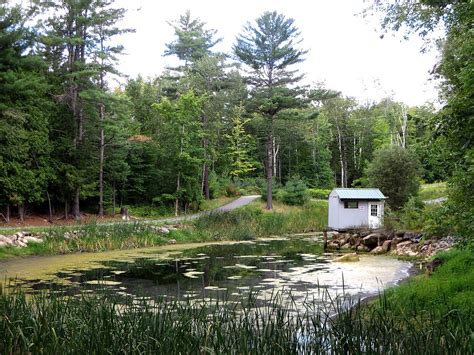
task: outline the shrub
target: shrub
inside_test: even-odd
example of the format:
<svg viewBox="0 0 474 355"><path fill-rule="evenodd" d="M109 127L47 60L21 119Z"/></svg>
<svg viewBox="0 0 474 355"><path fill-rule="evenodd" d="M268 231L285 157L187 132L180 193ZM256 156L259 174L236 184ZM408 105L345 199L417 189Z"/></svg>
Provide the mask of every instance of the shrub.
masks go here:
<svg viewBox="0 0 474 355"><path fill-rule="evenodd" d="M404 204L408 201L409 197L417 194L419 187L419 164L416 158L405 149L397 146L381 149L375 152L375 156L373 160L369 165L367 172L370 186L379 188L388 198L388 203L394 210L398 210L402 208Z"/></svg>
<svg viewBox="0 0 474 355"><path fill-rule="evenodd" d="M310 189L307 190L311 198L318 199L324 199L324 200L328 199L329 195L331 191L330 189L308 188Z"/></svg>
<svg viewBox="0 0 474 355"><path fill-rule="evenodd" d="M307 191L307 185L303 180L298 177L293 177L287 182L284 188L284 192L282 196L282 200L285 204L292 205L302 205L306 203L309 199L309 195Z"/></svg>
<svg viewBox="0 0 474 355"><path fill-rule="evenodd" d="M419 197L412 196L405 205L400 216L400 220L402 224L404 229L421 229L422 227L424 209L425 205L424 204Z"/></svg>

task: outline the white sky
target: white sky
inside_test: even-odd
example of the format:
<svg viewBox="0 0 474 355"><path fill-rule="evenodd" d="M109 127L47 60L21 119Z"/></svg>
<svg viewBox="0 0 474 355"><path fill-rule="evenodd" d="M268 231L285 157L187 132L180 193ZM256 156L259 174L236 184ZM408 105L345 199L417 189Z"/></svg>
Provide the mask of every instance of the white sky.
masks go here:
<svg viewBox="0 0 474 355"><path fill-rule="evenodd" d="M217 36L224 40L214 48L230 54L235 38L247 21L253 21L265 11L276 11L295 19L295 25L300 29L303 40L301 47L310 50L305 61L299 65L300 71L306 74L305 83L314 83L323 81L328 88L341 91L344 95L356 97L361 102L377 100L392 95L397 100L412 105L420 105L428 101L433 102L437 99L435 84L430 78L429 72L436 62L436 52L420 54L421 42L416 36L407 41L400 41L401 36L385 35L383 40L376 20L356 15L368 4L361 0L236 0L232 1L218 0L176 0L172 1L138 0L117 0L114 5L130 9L123 24L136 29L135 33L123 35L120 41L125 47L126 55L121 57L119 69L125 74L133 78L140 74L145 77L159 75L165 67L176 63L171 57L163 57L165 44L174 40L173 30L167 21L177 20L188 8L193 18L198 17L207 24L205 28L218 30Z"/></svg>

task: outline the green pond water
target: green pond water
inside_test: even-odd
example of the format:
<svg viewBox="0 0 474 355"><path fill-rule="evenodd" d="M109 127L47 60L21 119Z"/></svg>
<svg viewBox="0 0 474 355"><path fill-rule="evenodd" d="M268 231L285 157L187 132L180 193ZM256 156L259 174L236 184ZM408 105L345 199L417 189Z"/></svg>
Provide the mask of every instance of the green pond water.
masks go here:
<svg viewBox="0 0 474 355"><path fill-rule="evenodd" d="M247 296L249 292L256 291L260 299L267 299L276 292L291 292L292 299L300 300L346 294L361 297L373 295L407 277L413 264L383 256L363 256L359 262L346 263L333 261L334 255L323 253L321 240L311 235L287 238L274 238L247 242L194 244L111 252L16 259L0 262L0 279L11 285L15 284L32 293L50 289L65 295L73 295L85 292L110 292L119 295L139 298L199 301L221 299L238 299Z"/></svg>

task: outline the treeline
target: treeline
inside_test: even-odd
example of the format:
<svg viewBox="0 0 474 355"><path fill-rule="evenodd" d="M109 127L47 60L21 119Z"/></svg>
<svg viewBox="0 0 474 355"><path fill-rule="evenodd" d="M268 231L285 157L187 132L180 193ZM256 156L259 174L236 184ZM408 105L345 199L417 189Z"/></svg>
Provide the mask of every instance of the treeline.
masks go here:
<svg viewBox="0 0 474 355"><path fill-rule="evenodd" d="M124 205L151 204L173 209L176 214L189 209L198 209L200 201L224 192L232 195L242 189L266 189L267 207L272 208L272 192L274 185L283 185L295 175L304 180L308 187L363 186L367 184L366 170L376 151L391 146L405 147L419 164L420 178L430 182L448 179L456 162L448 148L449 139L444 135L435 135L438 117L431 106L411 107L388 98L378 102L360 103L342 93L320 85L299 86L301 77L296 65L310 55L300 44L302 37L292 19L274 12L267 12L245 27L235 41L232 53L218 53L212 49L220 41L217 32L188 12L172 23L175 33L163 54L177 57L181 64L154 78L131 78L120 88L110 89L110 82L118 75L117 64L121 54L120 34L134 30L119 27L126 10L114 8L111 0L55 0L28 7L0 5L0 202L7 222L11 213L17 213L22 220L27 208L53 215L59 213L79 219L83 210L102 215Z"/></svg>

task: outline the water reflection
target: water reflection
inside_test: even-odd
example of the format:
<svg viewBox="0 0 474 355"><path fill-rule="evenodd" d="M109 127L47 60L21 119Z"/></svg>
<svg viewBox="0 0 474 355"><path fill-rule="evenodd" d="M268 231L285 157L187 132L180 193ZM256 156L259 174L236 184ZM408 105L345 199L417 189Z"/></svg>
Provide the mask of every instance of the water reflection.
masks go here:
<svg viewBox="0 0 474 355"><path fill-rule="evenodd" d="M332 255L323 253L321 243L316 240L297 238L205 246L166 254L165 260L160 253L150 251L128 259L101 261L99 267L56 271L54 280L22 280L19 274L19 281L33 291L48 289L53 289L67 295L73 295L83 292L96 292L100 287L118 295L149 299L164 298L177 301L188 301L199 302L216 299L234 301L247 296L251 290L258 290L258 299L267 300L277 291L290 292L293 300L317 299L322 298L322 292L332 295L346 293L354 295L375 293L380 289L397 282L407 276L410 263L384 257L366 257L355 263L338 263L331 261Z"/></svg>

